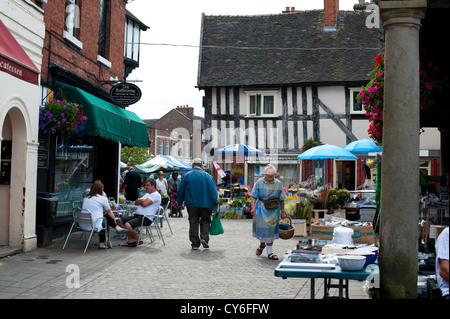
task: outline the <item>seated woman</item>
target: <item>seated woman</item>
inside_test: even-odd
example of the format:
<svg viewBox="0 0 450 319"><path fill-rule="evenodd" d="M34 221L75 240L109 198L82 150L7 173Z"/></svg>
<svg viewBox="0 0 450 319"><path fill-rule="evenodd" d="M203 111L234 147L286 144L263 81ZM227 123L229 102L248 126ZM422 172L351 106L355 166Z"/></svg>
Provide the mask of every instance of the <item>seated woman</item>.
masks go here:
<svg viewBox="0 0 450 319"><path fill-rule="evenodd" d="M115 221L115 217L111 210L110 205L107 198L104 194L104 186L100 180L95 180L92 185L90 191L83 200L82 208L87 209L91 212L92 216L92 220L94 224L95 229L99 230L99 242L99 249L106 249L105 241L106 237L105 232L105 226L101 217L106 217L107 225L115 229L119 233L126 232L127 230L117 225ZM90 230L89 225L80 225L82 228L89 227L85 230Z"/></svg>

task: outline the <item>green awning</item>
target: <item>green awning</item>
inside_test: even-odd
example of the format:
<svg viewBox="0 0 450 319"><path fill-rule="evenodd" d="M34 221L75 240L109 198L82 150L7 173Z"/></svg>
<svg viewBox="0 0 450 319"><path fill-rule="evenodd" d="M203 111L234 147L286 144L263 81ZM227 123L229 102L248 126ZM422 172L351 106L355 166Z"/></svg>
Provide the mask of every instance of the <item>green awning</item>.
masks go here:
<svg viewBox="0 0 450 319"><path fill-rule="evenodd" d="M83 113L87 118L86 127L80 135L100 136L107 139L130 146L145 147L150 147L149 137L146 124L134 113L124 109L90 94L79 88L58 82L56 82L55 94L56 96L61 88L62 96L68 101L83 105Z"/></svg>

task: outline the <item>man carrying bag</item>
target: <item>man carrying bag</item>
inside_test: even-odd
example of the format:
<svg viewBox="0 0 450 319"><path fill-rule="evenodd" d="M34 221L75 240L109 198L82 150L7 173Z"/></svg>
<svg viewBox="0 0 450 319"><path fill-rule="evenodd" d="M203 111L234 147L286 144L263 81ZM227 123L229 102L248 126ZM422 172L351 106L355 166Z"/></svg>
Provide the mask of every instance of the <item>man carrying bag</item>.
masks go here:
<svg viewBox="0 0 450 319"><path fill-rule="evenodd" d="M209 248L209 235L211 223L211 213L218 205L218 196L216 184L211 176L204 171L201 159L197 157L192 164L192 170L184 175L178 188L177 197L177 201L179 205L185 204L188 212L189 226L189 238L191 242L192 250L197 250L201 244L205 248Z"/></svg>

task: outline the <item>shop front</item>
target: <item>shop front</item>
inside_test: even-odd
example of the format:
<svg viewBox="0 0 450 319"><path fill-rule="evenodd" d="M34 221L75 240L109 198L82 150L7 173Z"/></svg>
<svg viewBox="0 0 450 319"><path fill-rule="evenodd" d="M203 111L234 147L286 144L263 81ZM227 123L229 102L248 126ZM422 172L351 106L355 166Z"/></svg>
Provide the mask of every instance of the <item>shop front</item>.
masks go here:
<svg viewBox="0 0 450 319"><path fill-rule="evenodd" d="M36 238L34 230L35 221L34 219L35 207L37 140L37 115L36 102L39 97L39 80L40 66L36 57L31 58L27 53L42 45L43 31L43 22L37 18L33 38L35 43L24 41L29 34L24 33L20 39L22 46L13 34L18 29L28 29L27 25L30 19L23 18L21 10L13 10L15 3L9 3L7 7L2 7L0 13L0 156L0 257L15 251L29 251L36 248Z"/></svg>
<svg viewBox="0 0 450 319"><path fill-rule="evenodd" d="M84 129L72 135L45 132L41 129L39 134L37 204L37 234L39 247L51 244L52 239L60 237L65 234L72 217L72 209L75 203L82 200L83 196L94 180L100 179L105 186L105 192L108 197L117 200L119 186L120 164L120 148L122 144L132 146L149 147L149 139L146 125L135 113L128 111L73 85L56 82L54 88L53 97L62 97L66 100L81 105L85 118Z"/></svg>

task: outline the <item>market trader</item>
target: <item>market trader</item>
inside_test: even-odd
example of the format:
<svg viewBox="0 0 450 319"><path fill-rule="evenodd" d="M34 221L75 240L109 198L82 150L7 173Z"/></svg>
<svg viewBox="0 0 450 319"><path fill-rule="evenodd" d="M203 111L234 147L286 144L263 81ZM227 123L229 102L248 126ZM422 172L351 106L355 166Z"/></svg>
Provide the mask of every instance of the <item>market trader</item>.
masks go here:
<svg viewBox="0 0 450 319"><path fill-rule="evenodd" d="M189 230L189 237L191 244L193 250L197 250L202 243L203 248L209 248L209 234L211 222L211 215L214 208L218 206L218 194L215 182L211 176L203 170L201 158L195 158L192 164L192 170L183 177L179 186L178 185L177 199L178 205L184 204L187 208L190 227ZM200 238L199 236L200 229Z"/></svg>
<svg viewBox="0 0 450 319"><path fill-rule="evenodd" d="M436 242L436 278L438 283L438 287L442 290L442 297L449 300L449 227L446 227L441 233L438 238Z"/></svg>

